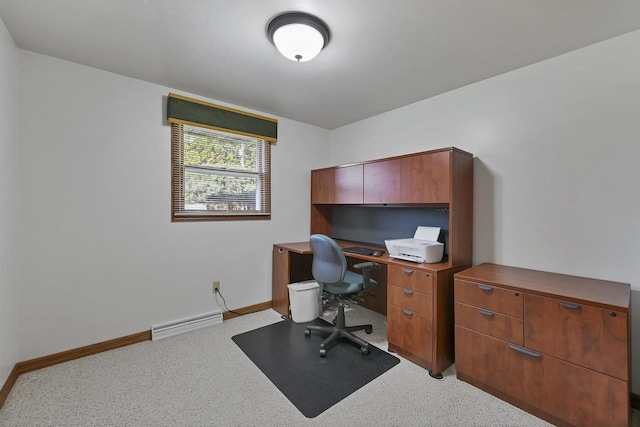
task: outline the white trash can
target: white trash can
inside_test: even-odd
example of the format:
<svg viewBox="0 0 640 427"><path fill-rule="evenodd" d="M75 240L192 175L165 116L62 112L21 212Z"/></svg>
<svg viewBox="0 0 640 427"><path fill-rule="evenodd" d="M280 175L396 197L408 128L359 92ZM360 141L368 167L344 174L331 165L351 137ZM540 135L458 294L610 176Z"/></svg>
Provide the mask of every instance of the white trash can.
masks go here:
<svg viewBox="0 0 640 427"><path fill-rule="evenodd" d="M292 318L295 323L303 323L312 321L319 316L319 306L318 302L319 286L316 281L304 281L306 282L293 283L288 285L289 293L290 306Z"/></svg>

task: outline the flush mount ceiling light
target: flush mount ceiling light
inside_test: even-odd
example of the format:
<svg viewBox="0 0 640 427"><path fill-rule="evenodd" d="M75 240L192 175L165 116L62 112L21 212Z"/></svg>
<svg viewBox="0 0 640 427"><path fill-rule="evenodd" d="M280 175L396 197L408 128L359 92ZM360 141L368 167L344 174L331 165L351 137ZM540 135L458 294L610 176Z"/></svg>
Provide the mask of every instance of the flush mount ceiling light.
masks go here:
<svg viewBox="0 0 640 427"><path fill-rule="evenodd" d="M267 29L267 34L269 39L276 47L280 53L290 60L298 62L305 62L314 58L329 43L329 30L326 24L318 18L310 14L299 12L291 12L278 15L269 22Z"/></svg>

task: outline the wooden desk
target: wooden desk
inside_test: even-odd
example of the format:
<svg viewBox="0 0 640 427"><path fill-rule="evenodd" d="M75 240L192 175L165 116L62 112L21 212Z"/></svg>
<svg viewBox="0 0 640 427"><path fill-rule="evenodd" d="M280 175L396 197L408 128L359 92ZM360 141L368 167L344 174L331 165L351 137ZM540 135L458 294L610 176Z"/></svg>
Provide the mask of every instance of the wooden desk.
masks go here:
<svg viewBox="0 0 640 427"><path fill-rule="evenodd" d="M364 306L387 316L387 334L390 350L395 352L429 370L431 375L435 377L454 362L453 311L453 275L457 272L469 268L470 264L451 267L448 261L432 264L418 264L390 258L386 253L380 257L345 252L349 266L364 260L378 262L384 267L380 270L372 272L372 277L378 282L378 286L366 292L362 301L357 301ZM313 279L311 274L312 250L309 242L275 244L273 248L273 274L272 289L273 308L285 316L289 316L288 284ZM341 247L357 246L382 249L372 245L346 241L337 241Z"/></svg>

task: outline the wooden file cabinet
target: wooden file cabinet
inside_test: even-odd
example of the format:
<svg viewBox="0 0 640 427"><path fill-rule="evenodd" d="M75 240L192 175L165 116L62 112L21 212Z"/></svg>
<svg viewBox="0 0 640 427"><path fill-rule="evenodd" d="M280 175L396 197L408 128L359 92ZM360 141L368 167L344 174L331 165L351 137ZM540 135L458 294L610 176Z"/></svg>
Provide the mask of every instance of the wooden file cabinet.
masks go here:
<svg viewBox="0 0 640 427"><path fill-rule="evenodd" d="M483 264L455 274L455 353L457 377L557 425L576 426L627 426L629 422L629 311L630 285L489 264Z"/></svg>

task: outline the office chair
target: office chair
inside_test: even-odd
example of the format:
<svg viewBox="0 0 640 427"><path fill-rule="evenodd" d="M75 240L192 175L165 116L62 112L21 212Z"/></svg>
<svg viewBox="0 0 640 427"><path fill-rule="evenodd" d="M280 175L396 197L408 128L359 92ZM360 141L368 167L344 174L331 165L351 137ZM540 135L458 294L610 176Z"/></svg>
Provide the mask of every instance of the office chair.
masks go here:
<svg viewBox="0 0 640 427"><path fill-rule="evenodd" d="M358 293L377 284L370 276L371 269L380 269L381 265L374 262L365 262L354 265L354 268L361 269L363 274L358 274L348 270L346 259L339 245L330 237L320 234L310 235L310 241L313 253L312 268L312 275L320 286L320 299L323 291L336 296L338 301L338 313L333 326L320 326L310 325L305 328L305 337L310 337L311 330L330 335L320 345L319 357L325 357L329 345L335 345L339 339L345 338L359 345L361 354L366 355L370 353L369 344L351 332L363 330L369 335L372 331L372 324L345 327L344 296Z"/></svg>

